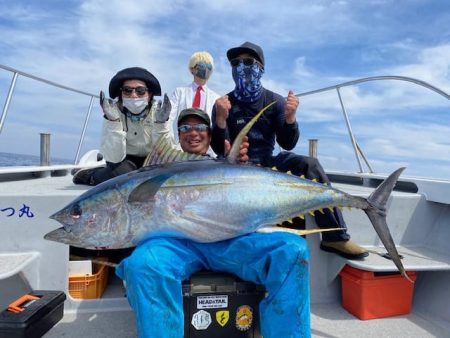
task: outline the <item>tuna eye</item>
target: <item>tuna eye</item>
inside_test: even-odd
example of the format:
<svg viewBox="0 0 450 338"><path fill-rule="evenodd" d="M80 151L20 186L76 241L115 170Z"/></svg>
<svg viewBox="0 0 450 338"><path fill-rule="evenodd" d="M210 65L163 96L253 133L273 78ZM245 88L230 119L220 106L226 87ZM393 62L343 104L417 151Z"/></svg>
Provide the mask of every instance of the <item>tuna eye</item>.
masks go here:
<svg viewBox="0 0 450 338"><path fill-rule="evenodd" d="M80 217L82 213L82 211L79 205L74 205L70 211L70 216L71 214L72 218L76 219L80 218Z"/></svg>

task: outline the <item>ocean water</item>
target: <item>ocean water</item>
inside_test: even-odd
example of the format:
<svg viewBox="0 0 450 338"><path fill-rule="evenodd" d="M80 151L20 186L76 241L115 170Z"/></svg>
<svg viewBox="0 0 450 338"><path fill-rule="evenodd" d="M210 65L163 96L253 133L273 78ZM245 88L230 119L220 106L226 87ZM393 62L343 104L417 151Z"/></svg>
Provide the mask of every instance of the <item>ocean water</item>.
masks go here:
<svg viewBox="0 0 450 338"><path fill-rule="evenodd" d="M0 152L0 167L7 166L33 166L40 165L40 158L39 156L19 154ZM51 158L50 163L53 164L70 164L74 162L67 159Z"/></svg>

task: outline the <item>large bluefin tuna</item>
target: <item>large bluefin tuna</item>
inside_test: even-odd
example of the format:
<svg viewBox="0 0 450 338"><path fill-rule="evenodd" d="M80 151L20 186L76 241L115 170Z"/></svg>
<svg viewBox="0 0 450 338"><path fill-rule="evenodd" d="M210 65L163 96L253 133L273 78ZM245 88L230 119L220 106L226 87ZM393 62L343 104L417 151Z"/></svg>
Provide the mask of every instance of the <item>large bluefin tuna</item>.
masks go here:
<svg viewBox="0 0 450 338"><path fill-rule="evenodd" d="M154 165L111 179L87 191L50 217L62 223L63 227L48 233L44 238L88 249L111 249L133 247L148 238L162 236L182 238L200 242L215 242L257 231L264 231L292 218L326 208L339 207L353 207L364 209L386 249L401 273L408 278L400 259L386 222L386 203L403 168L394 172L367 198L352 196L334 188L286 173L252 165L240 165L212 159L198 160L198 155L195 160ZM236 158L237 151L234 145L230 153ZM280 227L275 227L279 232L284 230Z"/></svg>

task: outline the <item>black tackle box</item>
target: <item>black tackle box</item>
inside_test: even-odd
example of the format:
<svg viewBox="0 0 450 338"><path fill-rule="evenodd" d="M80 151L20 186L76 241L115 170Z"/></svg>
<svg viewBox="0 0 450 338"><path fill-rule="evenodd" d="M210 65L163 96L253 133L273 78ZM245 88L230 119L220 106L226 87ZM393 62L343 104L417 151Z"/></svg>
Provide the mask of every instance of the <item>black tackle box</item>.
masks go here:
<svg viewBox="0 0 450 338"><path fill-rule="evenodd" d="M263 286L244 281L235 276L230 274L202 271L192 275L190 279L183 282L184 330L186 338L216 338L229 337L238 338L242 337L251 338L261 338L259 320L259 303L265 296L265 290Z"/></svg>
<svg viewBox="0 0 450 338"><path fill-rule="evenodd" d="M4 309L0 314L0 338L36 338L41 337L62 318L63 314L64 304L66 297L65 293L61 291L49 291L37 290L25 295L9 305L8 309Z"/></svg>

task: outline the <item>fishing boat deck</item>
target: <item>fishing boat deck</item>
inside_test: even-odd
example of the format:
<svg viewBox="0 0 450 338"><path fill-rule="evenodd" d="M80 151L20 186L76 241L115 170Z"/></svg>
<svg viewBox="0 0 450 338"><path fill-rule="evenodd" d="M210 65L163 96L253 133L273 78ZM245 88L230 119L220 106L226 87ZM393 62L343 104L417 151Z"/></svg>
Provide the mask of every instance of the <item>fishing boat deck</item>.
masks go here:
<svg viewBox="0 0 450 338"><path fill-rule="evenodd" d="M22 180L6 181L1 183L2 189L0 192L0 196L14 196L18 197L23 196L57 196L72 197L74 198L90 188L89 186L79 185L72 184L72 177L70 174L65 176L53 177L42 177L31 180Z"/></svg>
<svg viewBox="0 0 450 338"><path fill-rule="evenodd" d="M449 279L449 265L448 250L439 257L444 257L444 263L432 259L429 263L442 266L427 266L423 261L416 270L423 270L424 274L420 275L416 284L412 311L409 315L363 321L355 317L344 309L341 304L339 272L344 265L349 263L353 265L364 264L366 270L396 271L393 263L372 253L369 259L359 262L349 262L335 255L322 252L318 249L319 236L314 235L307 237L311 252L311 261L312 337L450 337L450 324L434 313L428 313L441 296L443 300L450 299L445 284ZM117 277L110 273L107 290L101 299L93 300L73 300L66 291L68 298L65 304L65 313L63 319L46 334L44 338L61 337L136 337L136 333L133 314L124 295L123 287ZM0 193L0 201L14 201L26 203L33 207L49 204L45 208L56 211L90 187L72 184L71 175L4 181ZM40 227L33 230L17 223L17 236L24 238L26 233L35 242L27 247L21 243L24 252L31 252L25 259L34 255L32 248L39 242L36 251L40 251L38 262L59 271L66 269L69 253L67 247L61 244L44 242L41 237L47 232L60 226L46 215L36 215ZM401 208L408 209L424 200L422 195L408 192L394 191L392 205L388 216L394 214L393 219L388 220L396 243L400 239L414 243L415 237L402 230L402 222L409 223L409 218L403 221L395 210ZM345 219L350 219L349 228L354 240L376 250L383 251L364 214L360 210L350 211L344 210ZM67 281L59 280L63 274L44 270L50 275L45 281L31 273L31 286L37 285L42 289L62 289L60 285L67 285ZM353 195L368 196L374 188L336 182L334 186ZM17 250L8 242L11 248L2 249L2 257L11 262L16 260ZM432 208L442 208L441 217L448 211L448 207L436 203ZM436 240L428 236L428 240L434 241L438 246L446 239ZM406 252L409 247L399 246L400 253ZM405 265L411 268L415 263L411 261L405 261ZM441 221L440 225L446 235L445 221ZM52 249L38 250L42 244ZM441 305L441 310L449 307L446 303ZM427 303L433 297L435 303ZM426 242L422 236L420 243ZM424 211L425 218L429 215Z"/></svg>
<svg viewBox="0 0 450 338"><path fill-rule="evenodd" d="M424 318L414 314L381 319L376 319L363 321L356 318L343 309L340 304L312 304L311 321L312 337L330 338L335 337L403 337L416 338L439 337L448 337L449 331L439 327ZM64 337L68 338L87 337L112 337L129 338L136 337L133 311L76 313L68 314L45 335L44 338L55 338Z"/></svg>

